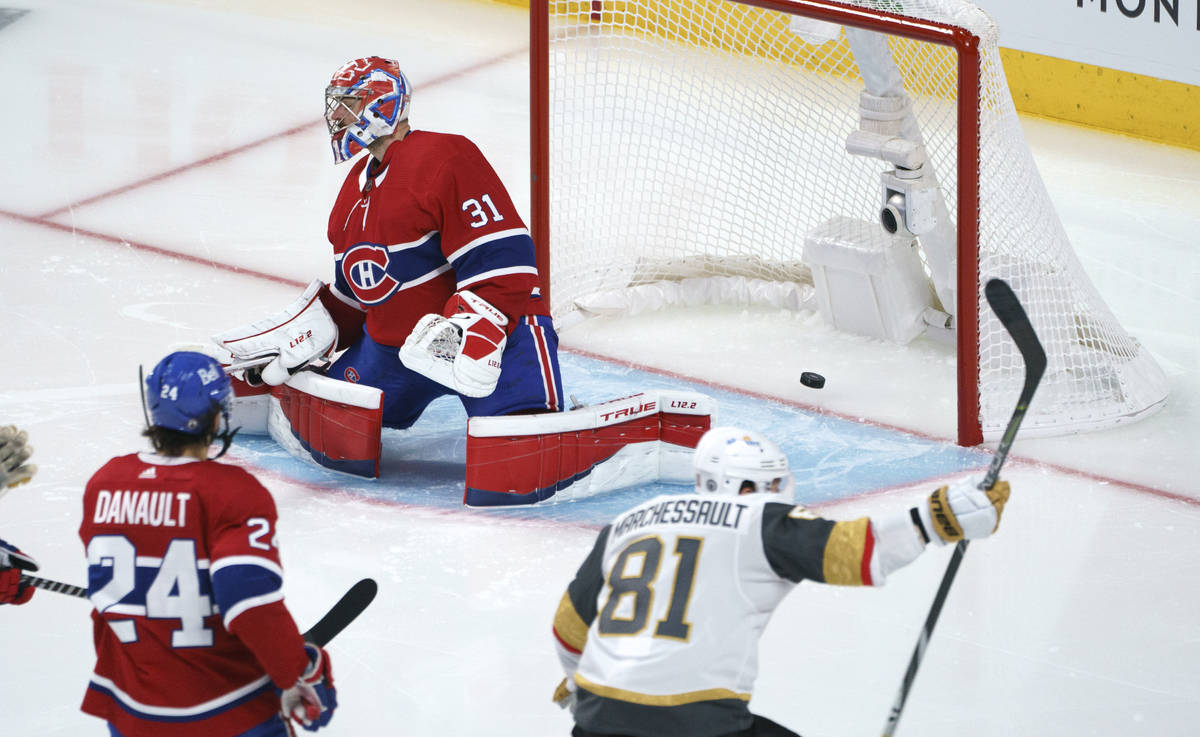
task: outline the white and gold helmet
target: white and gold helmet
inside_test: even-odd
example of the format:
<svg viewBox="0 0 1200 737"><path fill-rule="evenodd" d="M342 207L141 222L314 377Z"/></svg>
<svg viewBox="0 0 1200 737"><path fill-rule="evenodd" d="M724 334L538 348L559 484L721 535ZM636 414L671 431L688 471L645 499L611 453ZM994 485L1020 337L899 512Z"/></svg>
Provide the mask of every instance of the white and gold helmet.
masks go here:
<svg viewBox="0 0 1200 737"><path fill-rule="evenodd" d="M794 503L794 484L787 457L776 444L757 432L734 427L717 427L706 432L699 441L693 459L693 465L696 475L696 488L697 492L736 496L751 493L773 493L779 495L778 502Z"/></svg>

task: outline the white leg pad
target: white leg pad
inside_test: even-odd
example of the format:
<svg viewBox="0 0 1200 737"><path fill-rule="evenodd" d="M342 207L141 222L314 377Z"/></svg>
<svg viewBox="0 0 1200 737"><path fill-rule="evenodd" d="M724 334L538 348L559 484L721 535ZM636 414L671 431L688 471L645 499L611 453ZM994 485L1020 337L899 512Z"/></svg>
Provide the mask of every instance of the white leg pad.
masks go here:
<svg viewBox="0 0 1200 737"><path fill-rule="evenodd" d="M358 476L378 478L381 449L382 410L383 392L379 389L337 380L306 370L293 376L287 382L271 391L268 408L267 430L271 437L293 456L329 469Z"/></svg>
<svg viewBox="0 0 1200 737"><path fill-rule="evenodd" d="M565 412L495 417L475 417L468 420L467 461L464 503L470 506L514 505L582 498L610 490L659 481L692 484L692 452L701 435L716 422L716 402L711 397L693 392L659 391L639 394Z"/></svg>

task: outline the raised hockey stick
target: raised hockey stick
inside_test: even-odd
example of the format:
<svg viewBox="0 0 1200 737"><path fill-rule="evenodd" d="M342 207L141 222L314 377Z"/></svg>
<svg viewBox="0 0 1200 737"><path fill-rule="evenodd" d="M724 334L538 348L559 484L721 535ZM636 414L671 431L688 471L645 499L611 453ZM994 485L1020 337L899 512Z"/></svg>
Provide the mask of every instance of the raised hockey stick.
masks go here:
<svg viewBox="0 0 1200 737"><path fill-rule="evenodd" d="M365 578L353 585L326 614L303 635L305 640L323 647L335 637L365 610L374 599L378 589L377 584L373 579ZM20 582L42 589L65 595L81 598L87 598L87 588L29 575L21 574Z"/></svg>
<svg viewBox="0 0 1200 737"><path fill-rule="evenodd" d="M1032 398L1039 384L1047 364L1046 354L1021 304L1007 283L999 279L992 279L985 285L985 296L994 313L1011 336L1025 364L1025 378L1016 406L985 475L978 488L982 490L990 489L995 483ZM911 688L940 613L968 546L968 541L964 539L957 543L917 642L895 702L890 711L883 733L883 737L891 737L894 733Z"/></svg>

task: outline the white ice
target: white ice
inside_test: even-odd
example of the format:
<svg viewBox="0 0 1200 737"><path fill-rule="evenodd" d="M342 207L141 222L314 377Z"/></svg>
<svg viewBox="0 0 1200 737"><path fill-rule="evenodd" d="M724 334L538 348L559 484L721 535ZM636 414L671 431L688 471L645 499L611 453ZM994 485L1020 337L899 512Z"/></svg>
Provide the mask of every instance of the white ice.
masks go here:
<svg viewBox="0 0 1200 737"><path fill-rule="evenodd" d="M0 69L8 86L0 137L10 142L0 174L0 316L7 359L0 371L0 420L29 430L40 473L0 501L0 535L35 555L47 577L82 583L86 568L77 534L81 486L107 458L142 448L136 374L166 352L281 308L312 278L329 275L326 214L345 170L333 167L320 114L326 79L345 60L370 53L399 58L416 88L412 116L416 127L464 133L480 144L528 215L527 19L518 7L482 2L403 0L365 2L26 0L30 12L0 29ZM970 547L900 723L898 735L1070 735L1183 737L1200 732L1200 491L1196 434L1200 429L1200 324L1194 287L1200 274L1200 153L1027 118L1023 121L1034 155L1087 270L1121 322L1150 349L1170 376L1172 395L1165 410L1135 425L1068 438L1018 440L1005 471L1015 490L998 536ZM305 472L260 441L238 444L232 455L257 469L280 505L287 602L303 627L360 576L379 579L380 599L331 646L341 705L327 735L565 735L571 720L549 701L560 675L549 626L558 598L611 506L639 493L543 510L490 513L460 507L462 416L444 403L413 431L386 437L390 474L375 485ZM720 394L730 420L762 423L783 440L823 514L848 518L913 503L940 478L987 464L986 453L954 448L949 358L927 345L920 370L823 329L816 315L713 308L586 323L561 336L567 348L656 369L656 373L567 353L567 389L595 401L611 386L696 381ZM801 585L766 630L753 708L808 736L875 734L882 726L950 551L937 549L874 591ZM77 710L93 662L87 602L40 592L28 606L0 608L0 736L106 735L103 724ZM872 414L871 390L911 394L913 402L895 417ZM830 384L819 393L798 385L805 368L826 373Z"/></svg>

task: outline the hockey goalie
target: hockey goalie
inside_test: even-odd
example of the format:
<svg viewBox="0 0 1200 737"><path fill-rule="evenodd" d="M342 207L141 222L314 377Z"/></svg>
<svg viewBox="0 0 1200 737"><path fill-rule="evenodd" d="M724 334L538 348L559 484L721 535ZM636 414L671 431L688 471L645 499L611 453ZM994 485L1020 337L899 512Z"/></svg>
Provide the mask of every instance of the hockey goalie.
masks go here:
<svg viewBox="0 0 1200 737"><path fill-rule="evenodd" d="M579 498L602 491L660 480L683 482L689 480L688 459L699 437L711 426L716 403L706 395L679 391L647 392L567 411L536 409L491 415L474 411L488 395L478 398L459 390L458 394L468 414L464 503L473 506L529 504L552 499ZM420 413L388 401L389 391L411 398L403 383L393 380L382 387L366 385L361 378L369 373L343 361L351 349L344 349L338 337L356 329L362 342L363 326L337 322L333 316L342 305L329 286L315 280L287 309L263 320L213 337L229 353L236 395L230 423L247 432L267 433L294 456L339 471L366 477L378 477L382 427L402 429L413 425ZM420 409L438 396L452 393L453 368L446 370L446 385L404 365L396 372L426 391ZM388 349L375 343L375 355ZM404 359L404 347L391 350Z"/></svg>
<svg viewBox="0 0 1200 737"><path fill-rule="evenodd" d="M231 368L245 371L236 384L240 422L246 431L266 431L292 453L340 471L378 477L381 428L410 428L436 397L456 395L469 418L467 503L488 505L542 501L570 488L596 491L607 484L646 481L645 467L661 472L658 449L663 443L691 448L710 423L712 400L702 396L644 396L607 409L585 408L564 413L555 328L541 294L533 243L502 182L477 147L465 137L411 129L407 118L412 87L395 61L368 56L348 63L336 72L325 92L326 117L336 164L355 158L329 216L327 237L333 249L333 282L315 281L282 312L213 337L231 356ZM521 473L512 473L494 458L522 453ZM614 458L626 471L596 474L592 469Z"/></svg>

